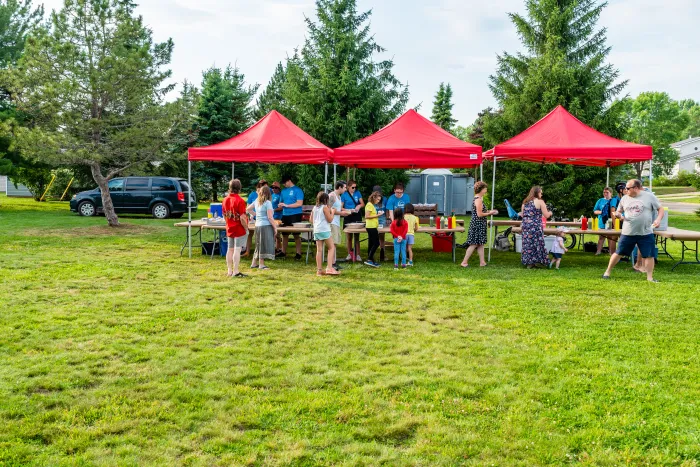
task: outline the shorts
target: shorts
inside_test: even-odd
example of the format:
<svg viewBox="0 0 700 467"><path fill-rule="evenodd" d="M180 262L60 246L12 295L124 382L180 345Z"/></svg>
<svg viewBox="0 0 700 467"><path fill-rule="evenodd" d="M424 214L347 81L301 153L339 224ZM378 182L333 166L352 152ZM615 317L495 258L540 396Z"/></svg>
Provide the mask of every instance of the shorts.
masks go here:
<svg viewBox="0 0 700 467"><path fill-rule="evenodd" d="M317 241L323 241L328 239L331 238L331 232L329 231L327 232L322 232L314 233L314 240Z"/></svg>
<svg viewBox="0 0 700 467"><path fill-rule="evenodd" d="M630 256L636 245L642 258L648 258L653 256L655 244L654 234L649 234L647 235L636 235L638 236L621 235L618 244L616 254L623 256Z"/></svg>
<svg viewBox="0 0 700 467"><path fill-rule="evenodd" d="M407 246L410 246L415 244L415 236L412 234L407 234L406 238L407 244Z"/></svg>
<svg viewBox="0 0 700 467"><path fill-rule="evenodd" d="M282 226L287 227L292 227L292 224L302 222L302 214L292 214L294 215L290 215L282 216Z"/></svg>
<svg viewBox="0 0 700 467"><path fill-rule="evenodd" d="M245 248L247 244L247 240L249 235L249 233L247 233L242 236L238 237L227 237L228 244L229 246L233 245L235 249L236 248Z"/></svg>
<svg viewBox="0 0 700 467"><path fill-rule="evenodd" d="M340 245L342 242L341 227L334 224L331 224L331 237L335 245Z"/></svg>
<svg viewBox="0 0 700 467"><path fill-rule="evenodd" d="M563 257L563 253L551 253L555 259L561 259Z"/></svg>

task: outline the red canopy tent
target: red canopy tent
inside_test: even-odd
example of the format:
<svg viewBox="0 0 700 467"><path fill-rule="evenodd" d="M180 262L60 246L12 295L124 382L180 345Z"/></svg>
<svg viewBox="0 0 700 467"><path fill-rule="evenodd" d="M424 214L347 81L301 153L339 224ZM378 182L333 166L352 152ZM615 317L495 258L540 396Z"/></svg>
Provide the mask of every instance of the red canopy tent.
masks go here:
<svg viewBox="0 0 700 467"><path fill-rule="evenodd" d="M643 161L652 160L652 147L619 140L599 132L581 122L560 105L532 126L518 135L496 146L484 154L486 160L492 160L495 156L500 160L514 160L541 163L553 163L608 167Z"/></svg>
<svg viewBox="0 0 700 467"><path fill-rule="evenodd" d="M411 109L382 129L365 138L334 150L333 162L340 165L359 168L460 168L478 166L482 161L482 148L459 139Z"/></svg>
<svg viewBox="0 0 700 467"><path fill-rule="evenodd" d="M191 187L191 161L241 162L276 163L325 164L327 178L327 163L331 160L333 151L306 133L277 111L273 110L252 126L240 134L228 140L208 146L189 148L188 153L188 182ZM188 235L189 255L191 258L191 226L188 226ZM191 208L188 208L188 219L191 224Z"/></svg>
<svg viewBox="0 0 700 467"><path fill-rule="evenodd" d="M228 140L208 146L189 148L188 153L188 160L195 161L242 162L320 164L330 162L333 151L306 133L277 111L273 110L244 132Z"/></svg>
<svg viewBox="0 0 700 467"><path fill-rule="evenodd" d="M609 167L631 163L652 160L652 147L618 140L602 133L586 125L571 114L563 107L559 105L539 121L518 135L488 150L484 155L487 160L494 160L491 203L491 210L494 206L496 164L497 160L510 160L540 163L553 163L588 166L608 167L608 175L606 185L609 184ZM491 252L491 242L489 248L489 261Z"/></svg>

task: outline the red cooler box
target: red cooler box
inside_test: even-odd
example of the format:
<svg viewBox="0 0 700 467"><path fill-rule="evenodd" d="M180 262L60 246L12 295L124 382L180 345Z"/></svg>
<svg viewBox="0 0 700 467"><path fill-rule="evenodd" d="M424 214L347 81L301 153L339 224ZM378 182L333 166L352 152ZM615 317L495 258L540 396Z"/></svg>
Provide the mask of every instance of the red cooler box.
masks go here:
<svg viewBox="0 0 700 467"><path fill-rule="evenodd" d="M452 235L445 233L434 233L436 234L431 234L432 238L433 246L433 252L452 252Z"/></svg>

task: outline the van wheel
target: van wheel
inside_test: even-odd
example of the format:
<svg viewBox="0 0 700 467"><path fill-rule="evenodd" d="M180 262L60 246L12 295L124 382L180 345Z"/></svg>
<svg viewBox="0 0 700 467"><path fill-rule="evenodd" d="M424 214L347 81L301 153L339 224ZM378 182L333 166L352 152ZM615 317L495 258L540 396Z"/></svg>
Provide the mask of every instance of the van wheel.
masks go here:
<svg viewBox="0 0 700 467"><path fill-rule="evenodd" d="M78 207L78 213L82 216L90 217L91 216L95 216L96 214L96 207L94 203L90 201L85 201L81 203L80 203Z"/></svg>
<svg viewBox="0 0 700 467"><path fill-rule="evenodd" d="M153 206L152 211L153 217L159 219L166 219L169 217L170 211L169 207L165 204L163 203L158 203Z"/></svg>

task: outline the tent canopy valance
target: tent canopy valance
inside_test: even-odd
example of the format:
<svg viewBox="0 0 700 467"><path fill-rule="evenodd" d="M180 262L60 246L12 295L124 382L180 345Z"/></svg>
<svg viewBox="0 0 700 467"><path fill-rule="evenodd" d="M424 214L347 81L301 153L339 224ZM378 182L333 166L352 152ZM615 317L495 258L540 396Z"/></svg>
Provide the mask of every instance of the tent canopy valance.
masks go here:
<svg viewBox="0 0 700 467"><path fill-rule="evenodd" d="M273 110L244 132L228 140L208 146L189 148L188 153L188 160L193 161L246 162L254 162L275 164L279 163L322 164L331 161L333 151L309 135L277 111Z"/></svg>
<svg viewBox="0 0 700 467"><path fill-rule="evenodd" d="M483 154L486 159L492 160L495 155L499 160L513 160L540 163L554 163L575 165L609 167L650 160L652 159L652 147L619 140L599 132L581 122L560 105L539 121L518 135L498 145Z"/></svg>
<svg viewBox="0 0 700 467"><path fill-rule="evenodd" d="M477 166L482 163L482 148L459 139L411 109L382 129L365 138L334 150L333 162L343 166L362 168L461 168Z"/></svg>

